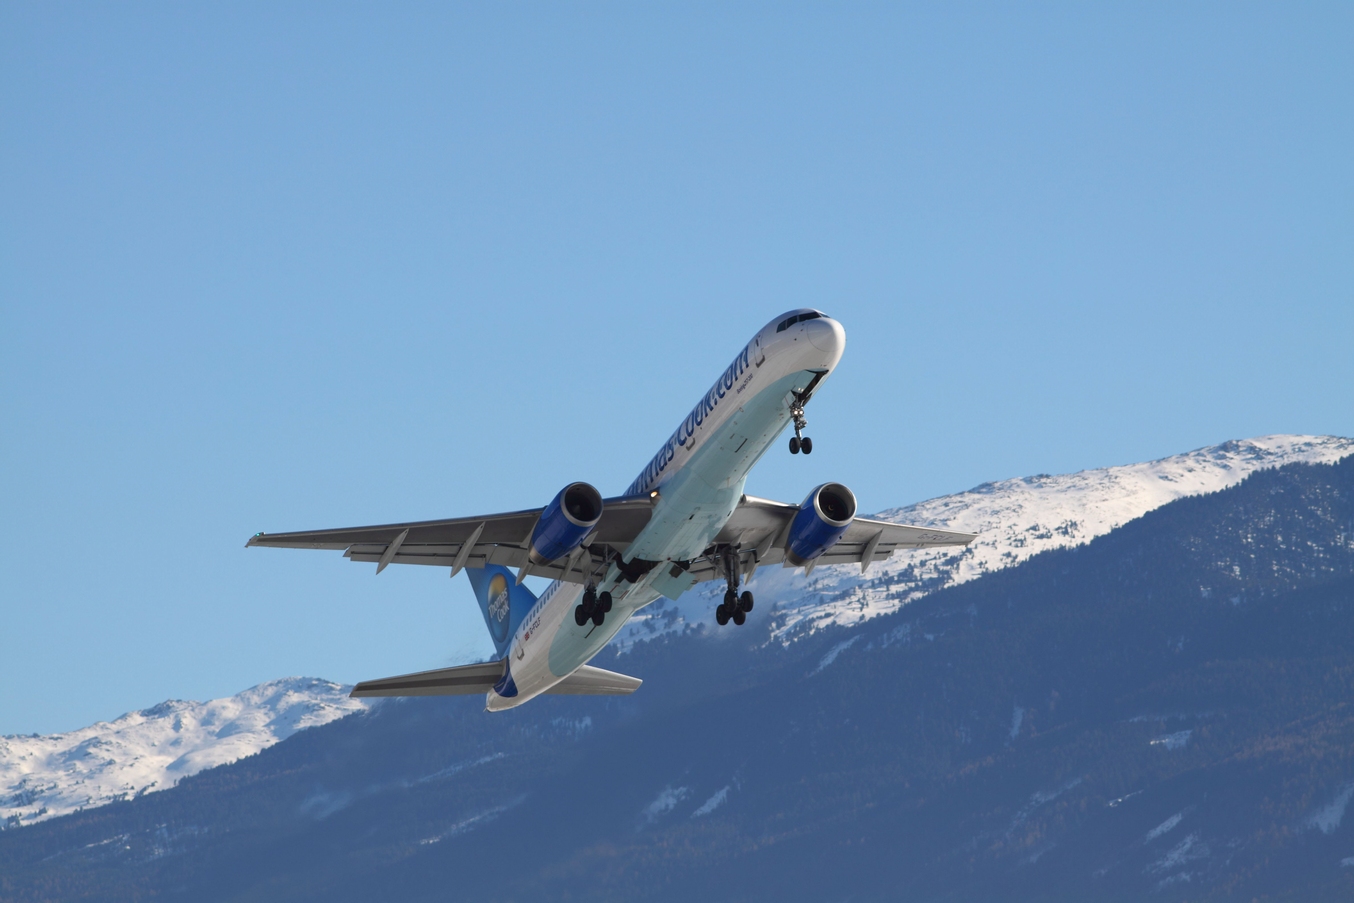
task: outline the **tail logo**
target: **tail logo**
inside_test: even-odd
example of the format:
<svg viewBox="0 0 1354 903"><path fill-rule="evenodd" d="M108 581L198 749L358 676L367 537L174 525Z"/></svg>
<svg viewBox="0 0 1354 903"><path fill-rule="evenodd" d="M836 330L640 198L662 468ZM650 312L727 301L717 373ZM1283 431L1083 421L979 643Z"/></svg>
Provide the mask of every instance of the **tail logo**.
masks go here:
<svg viewBox="0 0 1354 903"><path fill-rule="evenodd" d="M495 642L501 645L507 638L510 619L510 592L507 580L502 574L496 574L491 578L487 595L488 622Z"/></svg>

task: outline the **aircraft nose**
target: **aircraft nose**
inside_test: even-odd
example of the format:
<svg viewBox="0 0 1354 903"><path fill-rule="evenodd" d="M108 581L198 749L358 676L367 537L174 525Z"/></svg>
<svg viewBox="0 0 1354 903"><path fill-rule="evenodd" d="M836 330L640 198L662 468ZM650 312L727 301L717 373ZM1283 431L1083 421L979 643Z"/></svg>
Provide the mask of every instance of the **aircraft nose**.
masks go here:
<svg viewBox="0 0 1354 903"><path fill-rule="evenodd" d="M844 328L835 320L825 317L804 322L807 339L818 350L839 359L845 345L845 335Z"/></svg>

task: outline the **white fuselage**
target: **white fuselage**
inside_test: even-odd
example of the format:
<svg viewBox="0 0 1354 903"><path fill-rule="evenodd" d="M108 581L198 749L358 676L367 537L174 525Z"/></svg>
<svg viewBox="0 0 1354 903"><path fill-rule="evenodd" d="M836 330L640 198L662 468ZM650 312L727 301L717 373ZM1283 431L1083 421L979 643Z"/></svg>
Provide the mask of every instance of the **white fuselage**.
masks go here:
<svg viewBox="0 0 1354 903"><path fill-rule="evenodd" d="M625 561L683 562L697 558L708 548L737 506L749 471L790 422L793 393L802 391L817 377L826 378L839 362L845 343L844 329L825 315L778 329L789 317L816 311L788 311L757 333L694 408L627 490L626 496L651 495L655 503L649 523L624 552ZM508 677L487 695L487 709L496 711L522 704L560 682L596 655L634 613L663 594L654 586L670 572L662 563L632 583L624 580L614 563L597 588L612 593L613 607L601 626L577 626L572 612L584 587L574 583L553 581L522 621L507 650Z"/></svg>

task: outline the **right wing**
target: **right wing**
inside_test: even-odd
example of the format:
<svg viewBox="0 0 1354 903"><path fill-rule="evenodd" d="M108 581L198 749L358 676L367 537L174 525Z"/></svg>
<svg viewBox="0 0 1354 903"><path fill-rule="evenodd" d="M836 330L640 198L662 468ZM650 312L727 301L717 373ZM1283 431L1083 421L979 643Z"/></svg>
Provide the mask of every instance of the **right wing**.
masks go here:
<svg viewBox="0 0 1354 903"><path fill-rule="evenodd" d="M349 560L376 563L378 572L389 564L419 564L452 567L453 575L461 568L496 564L516 569L528 564L529 541L543 508L494 515L360 527L269 534L260 532L249 539L246 546L343 550ZM592 533L588 545L622 552L648 522L653 506L649 496L605 499L602 516ZM577 557L531 566L528 574L582 584L606 559L582 550Z"/></svg>
<svg viewBox="0 0 1354 903"><path fill-rule="evenodd" d="M381 679L359 682L350 693L351 697L363 698L372 697L398 697L444 695L469 695L488 692L502 677L505 669L505 660L494 661L427 671Z"/></svg>

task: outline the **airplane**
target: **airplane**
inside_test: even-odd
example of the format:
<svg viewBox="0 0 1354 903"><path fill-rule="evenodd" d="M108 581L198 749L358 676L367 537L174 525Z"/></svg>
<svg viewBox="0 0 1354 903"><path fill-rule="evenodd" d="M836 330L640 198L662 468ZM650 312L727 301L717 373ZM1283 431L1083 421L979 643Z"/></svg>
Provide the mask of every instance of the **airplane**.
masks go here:
<svg viewBox="0 0 1354 903"><path fill-rule="evenodd" d="M744 494L748 473L788 425L793 425L790 454L812 454L804 410L844 354L845 332L840 323L815 309L795 309L776 318L751 337L621 496L605 498L587 482L570 482L544 507L501 514L340 529L253 535L246 546L342 550L351 561L375 563L377 575L390 564L435 565L467 573L495 646L496 660L357 683L352 697L484 694L488 712L508 710L543 694L627 695L639 688L641 680L587 664L637 611L663 597L675 600L701 581L724 580L727 588L714 613L718 625L743 625L754 606L753 594L743 587L758 567L777 565L811 570L819 564L859 563L863 571L901 549L968 545L977 535L856 517L857 500L849 488L833 481L816 486L798 506ZM527 575L554 578L538 599L522 582Z"/></svg>

